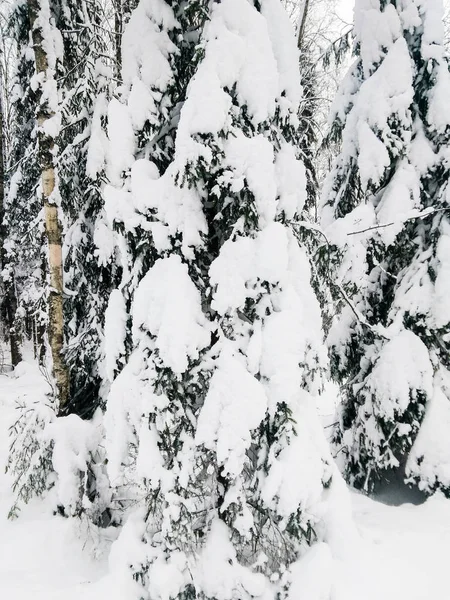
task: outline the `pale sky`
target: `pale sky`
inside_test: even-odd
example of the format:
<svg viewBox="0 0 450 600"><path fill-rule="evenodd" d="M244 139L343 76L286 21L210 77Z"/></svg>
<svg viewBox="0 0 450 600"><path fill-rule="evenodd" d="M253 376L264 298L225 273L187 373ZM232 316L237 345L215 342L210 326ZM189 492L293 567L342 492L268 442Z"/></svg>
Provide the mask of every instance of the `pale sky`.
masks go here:
<svg viewBox="0 0 450 600"><path fill-rule="evenodd" d="M348 20L346 21L351 21L353 17L354 0L340 0L338 9L343 19ZM443 0L444 8L448 11L450 4L450 0Z"/></svg>
<svg viewBox="0 0 450 600"><path fill-rule="evenodd" d="M351 22L353 18L353 14L354 0L340 0L338 7L339 14L347 21Z"/></svg>

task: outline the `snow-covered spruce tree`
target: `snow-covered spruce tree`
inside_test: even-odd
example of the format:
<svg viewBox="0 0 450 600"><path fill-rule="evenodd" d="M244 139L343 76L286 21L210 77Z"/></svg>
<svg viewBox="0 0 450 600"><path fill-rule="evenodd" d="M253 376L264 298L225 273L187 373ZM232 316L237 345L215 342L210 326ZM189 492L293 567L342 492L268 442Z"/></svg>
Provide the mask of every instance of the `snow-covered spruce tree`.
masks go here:
<svg viewBox="0 0 450 600"><path fill-rule="evenodd" d="M288 19L278 0L166 3L162 0L140 0L123 38L124 101L112 100L108 113L110 187L105 190L105 239L120 258L123 275L119 288L112 293L106 317L106 368L112 383L105 420L109 476L120 504L131 503L127 520L111 555L114 569L138 598L246 598L276 594L295 597L295 585L304 575L296 562L322 533L323 502L331 494L333 466L313 405L326 358L322 343L320 309L311 287L308 257L293 233L306 198L306 178L298 144L298 109L301 98L296 41Z"/></svg>
<svg viewBox="0 0 450 600"><path fill-rule="evenodd" d="M186 11L179 9L178 21L173 10L164 2L139 2L123 35L123 62L121 100L115 98L110 102L105 115L106 135L100 124L95 126L92 139L92 164L100 156L110 183L105 190L105 204L98 221L95 236L99 261L103 264L116 264L121 281L117 289L111 296L105 322L105 380L111 383L122 368L133 344L130 318L134 295L139 282L156 260L165 253L164 239L168 232L174 238L185 222L190 229L189 208L183 213L177 209L178 204L170 204L165 218L151 218L157 207L140 205L136 189L141 177L145 183L153 168L154 178L164 174L173 161L177 121L185 98L187 85L195 70L199 33L194 27L191 37L181 35L180 24L184 22L187 30L194 9L186 4ZM190 244L199 243L199 235L185 231Z"/></svg>
<svg viewBox="0 0 450 600"><path fill-rule="evenodd" d="M45 318L45 304L42 285L43 245L43 225L41 211L41 202L37 192L39 185L39 171L35 114L37 103L36 89L30 84L34 71L34 62L33 55L30 51L30 30L28 10L25 2L16 3L9 16L9 32L15 46L16 63L13 74L13 93L10 100L13 117L10 148L6 158L7 174L4 213L4 238L3 242L4 260L2 278L8 305L8 321L19 346L25 334L25 323L28 323L28 334L34 341L36 358L43 358L42 334ZM12 362L16 363L19 355Z"/></svg>
<svg viewBox="0 0 450 600"><path fill-rule="evenodd" d="M106 62L108 55L108 46L103 27L102 7L99 1L91 2L65 0L61 5L56 16L63 43L64 57L61 67L60 83L62 102L62 127L59 141L61 152L58 159L59 187L66 228L64 244L65 292L64 312L65 322L66 361L70 370L70 396L66 411L88 418L99 405L101 397L100 389L101 375L98 368L102 357L102 343L105 311L112 284L114 265L100 263L94 239L97 221L103 206L102 189L104 177L104 158L101 138L104 134L102 122L111 92L112 68Z"/></svg>
<svg viewBox="0 0 450 600"><path fill-rule="evenodd" d="M347 476L358 487L371 490L387 470L404 472L407 481L430 493L439 488L448 494L450 490L450 447L448 443L448 428L450 424L449 324L450 318L448 295L450 280L449 260L448 165L450 117L446 104L450 86L449 70L443 47L442 2L438 0L357 0L355 8L355 62L343 83L335 106L331 137L342 138L342 149L324 191L323 221L332 244L331 252L323 252L331 263L339 263L335 282L343 304L329 335L334 375L342 386L344 400L341 426L338 435L347 457Z"/></svg>

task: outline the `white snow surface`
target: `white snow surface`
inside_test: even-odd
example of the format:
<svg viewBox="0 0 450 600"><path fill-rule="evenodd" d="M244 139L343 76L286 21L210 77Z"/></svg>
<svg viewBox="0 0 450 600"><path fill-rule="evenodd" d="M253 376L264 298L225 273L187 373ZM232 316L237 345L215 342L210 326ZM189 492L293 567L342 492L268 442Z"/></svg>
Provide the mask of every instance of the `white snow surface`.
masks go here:
<svg viewBox="0 0 450 600"><path fill-rule="evenodd" d="M121 292L117 289L112 291L105 314L104 343L105 365L106 374L110 382L114 381L115 371L118 367L118 359L125 354L125 342L127 317L125 300Z"/></svg>
<svg viewBox="0 0 450 600"><path fill-rule="evenodd" d="M410 401L410 393L414 396L420 391L424 392L427 396L432 393L433 379L433 369L426 346L415 334L408 330L404 329L387 342L383 347L371 373L368 377L365 384L374 397L380 413L390 419L394 420L396 414L403 414L408 408Z"/></svg>
<svg viewBox="0 0 450 600"><path fill-rule="evenodd" d="M405 504L397 507L385 505L354 493L351 497L354 517L358 527L358 535L349 535L347 524L335 533L333 543L317 544L297 563L291 567L289 576L292 583L290 600L397 600L448 600L448 557L450 550L450 502L437 493L420 506ZM14 600L134 600L136 589L119 587L114 552L110 553L109 566L107 558L112 539L109 529L101 541L80 521L52 515L46 500L35 500L21 512L19 519L9 522L6 517L11 503L11 478L0 469L0 598ZM15 401L41 398L46 389L46 384L36 366L21 363L15 374L0 375L0 454L2 464L6 459L8 444L8 428L15 416ZM242 579L228 580L221 557L227 555L231 560L235 557L219 522L212 529L200 568L205 578L204 587L218 598L228 589L245 589L261 598L260 582L258 577L242 570ZM164 589L176 589L177 582L170 578L170 564L165 564L162 570L155 568L155 585L159 586L158 597L165 598ZM129 559L137 558L134 537L130 536Z"/></svg>
<svg viewBox="0 0 450 600"><path fill-rule="evenodd" d="M141 281L136 291L133 309L133 337L137 343L143 331L155 336L155 345L165 366L177 374L183 373L188 369L189 359L197 359L200 350L207 346L210 340L208 323L202 311L200 294L189 276L187 265L182 262L179 256L175 255L162 259L158 259Z"/></svg>
<svg viewBox="0 0 450 600"><path fill-rule="evenodd" d="M206 399L199 418L196 439L198 444L204 444L207 448L216 450L217 458L220 465L224 465L225 472L237 476L242 471L246 457L246 452L250 447L252 439L252 431L258 427L263 419L267 410L268 400L263 385L249 373L238 357L234 355L230 347L226 346L222 351L217 368L212 378Z"/></svg>

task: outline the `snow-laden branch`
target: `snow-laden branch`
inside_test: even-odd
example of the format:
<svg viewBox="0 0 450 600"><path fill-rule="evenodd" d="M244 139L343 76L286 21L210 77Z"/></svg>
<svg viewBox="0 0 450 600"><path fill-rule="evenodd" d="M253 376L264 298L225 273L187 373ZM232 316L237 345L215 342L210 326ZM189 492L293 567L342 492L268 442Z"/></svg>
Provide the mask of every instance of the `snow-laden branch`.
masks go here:
<svg viewBox="0 0 450 600"><path fill-rule="evenodd" d="M450 207L435 209L430 207L418 214L407 218L406 219L373 226L360 230L347 233L347 236L350 236L364 233L370 231L385 228L392 226L406 223L413 220L425 218L431 215L441 212L450 210Z"/></svg>
<svg viewBox="0 0 450 600"><path fill-rule="evenodd" d="M375 334L388 339L384 329L382 326L374 326L369 323L356 307L341 284L336 281L333 281L333 286L337 289L345 303L349 306L359 323L371 330ZM308 229L317 233L323 237L326 243L329 248L333 245L328 238L324 231L318 226L306 221L298 221L292 225Z"/></svg>

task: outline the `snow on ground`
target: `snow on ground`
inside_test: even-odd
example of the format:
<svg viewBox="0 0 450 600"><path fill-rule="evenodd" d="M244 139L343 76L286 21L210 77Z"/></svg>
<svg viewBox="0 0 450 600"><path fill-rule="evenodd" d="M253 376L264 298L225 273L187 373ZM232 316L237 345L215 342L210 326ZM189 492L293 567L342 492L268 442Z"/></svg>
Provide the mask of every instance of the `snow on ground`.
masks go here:
<svg viewBox="0 0 450 600"><path fill-rule="evenodd" d="M15 401L32 397L41 398L47 389L47 383L35 366L21 363L16 370L16 374L0 375L0 600L7 600L107 600L115 600L110 587L112 582L103 577L107 572L106 560L92 560L79 534L80 524L61 517L55 517L43 501L34 501L22 511L19 519L10 522L7 517L12 502L11 479L4 471L8 448L8 429L15 416Z"/></svg>
<svg viewBox="0 0 450 600"><path fill-rule="evenodd" d="M361 538L358 547L351 549L335 563L334 600L448 600L448 557L450 553L450 502L437 494L419 507L407 503L397 507L385 505L353 492L352 497L354 515ZM24 509L16 521L7 521L7 514L11 503L10 478L0 469L0 600L128 600L120 597L112 577L108 572L107 557L92 558L93 543L85 544L86 530L80 536L80 522L52 515L44 502L36 501ZM36 367L22 363L14 374L0 375L0 462L5 462L8 445L8 428L14 417L14 402L25 396L43 396L47 385Z"/></svg>
<svg viewBox="0 0 450 600"><path fill-rule="evenodd" d="M440 495L436 495L420 506L405 504L399 507L383 505L356 493L353 497L354 513L361 535L366 542L373 566L371 578L363 582L371 591L371 597L387 600L447 600L450 596L448 584L448 559L450 551L450 501Z"/></svg>

